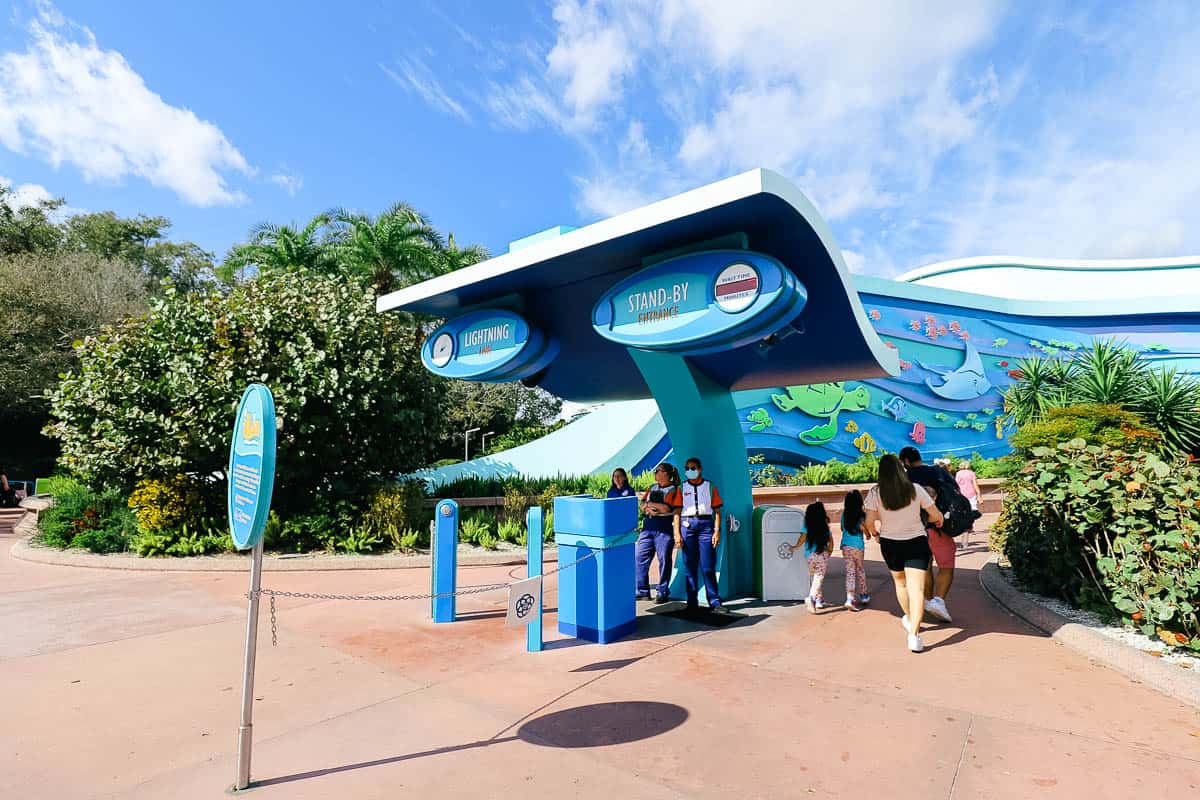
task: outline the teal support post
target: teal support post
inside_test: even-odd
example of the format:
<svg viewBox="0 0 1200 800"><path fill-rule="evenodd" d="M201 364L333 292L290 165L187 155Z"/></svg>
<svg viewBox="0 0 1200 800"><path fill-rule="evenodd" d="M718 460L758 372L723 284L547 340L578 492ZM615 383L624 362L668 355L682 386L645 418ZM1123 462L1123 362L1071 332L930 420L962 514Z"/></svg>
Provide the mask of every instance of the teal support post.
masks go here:
<svg viewBox="0 0 1200 800"><path fill-rule="evenodd" d="M432 601L432 615L435 623L449 623L456 620L456 599L452 594L456 589L458 531L459 514L457 502L447 499L439 502L436 507L435 518L434 540L432 544L432 582L431 593L435 595ZM446 593L450 596L437 597Z"/></svg>
<svg viewBox="0 0 1200 800"><path fill-rule="evenodd" d="M543 509L538 505L527 510L526 522L527 526L527 577L531 578L543 575L543 546L544 532ZM526 627L527 639L527 652L539 652L543 650L543 591L539 590L536 606L536 614Z"/></svg>
<svg viewBox="0 0 1200 800"><path fill-rule="evenodd" d="M656 401L666 426L674 453L674 460L682 475L685 459L694 456L702 460L704 476L716 485L724 502L721 537L718 553L718 585L724 599L755 594L751 519L753 504L743 433L731 392L713 381L691 365L686 357L668 353L644 351L630 348L629 352ZM684 598L686 573L683 568L682 553L677 553L677 563L670 591L673 598ZM732 513L742 525L739 532L730 535L727 520ZM701 588L701 602L706 602Z"/></svg>

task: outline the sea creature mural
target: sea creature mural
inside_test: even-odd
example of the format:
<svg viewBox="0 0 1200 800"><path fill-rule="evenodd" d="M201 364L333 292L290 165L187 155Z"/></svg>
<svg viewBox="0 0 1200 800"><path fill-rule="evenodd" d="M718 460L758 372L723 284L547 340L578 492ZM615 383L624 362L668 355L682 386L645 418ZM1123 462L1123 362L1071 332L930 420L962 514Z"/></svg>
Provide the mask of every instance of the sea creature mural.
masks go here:
<svg viewBox="0 0 1200 800"><path fill-rule="evenodd" d="M911 320L909 324L910 329L915 332L919 332L922 327L922 323L918 320Z"/></svg>
<svg viewBox="0 0 1200 800"><path fill-rule="evenodd" d="M981 409L981 412L989 417L995 413L995 409L991 407L986 407Z"/></svg>
<svg viewBox="0 0 1200 800"><path fill-rule="evenodd" d="M1169 347L1160 343L1151 343L1144 345L1144 349L1148 352L1165 352L1169 351Z"/></svg>
<svg viewBox="0 0 1200 800"><path fill-rule="evenodd" d="M785 387L786 394L771 394L772 401L780 410L785 412L797 409L811 416L827 419L825 423L801 432L797 437L806 444L819 446L832 440L838 431L838 417L841 412L852 412L865 410L870 404L870 394L866 386L859 386L847 393L844 382Z"/></svg>
<svg viewBox="0 0 1200 800"><path fill-rule="evenodd" d="M980 397L991 389L992 385L985 373L982 361L977 349L970 341L966 341L962 366L952 369L936 365L920 364L925 369L938 374L942 379L942 384L934 385L933 380L927 378L925 383L934 394L949 400L967 400Z"/></svg>
<svg viewBox="0 0 1200 800"><path fill-rule="evenodd" d="M993 338L992 346L996 348L1000 348L1006 346L1008 343L1008 338L999 337L994 339Z"/></svg>
<svg viewBox="0 0 1200 800"><path fill-rule="evenodd" d="M901 370L907 370L912 367L912 363L904 359L899 359L899 365Z"/></svg>
<svg viewBox="0 0 1200 800"><path fill-rule="evenodd" d="M944 412L939 411L933 415L935 420L943 422L949 420L949 415Z"/></svg>
<svg viewBox="0 0 1200 800"><path fill-rule="evenodd" d="M965 429L970 427L970 423L965 420L958 420L953 424L953 428L958 429Z"/></svg>
<svg viewBox="0 0 1200 800"><path fill-rule="evenodd" d="M895 421L900 421L907 413L907 403L902 397L894 396L889 400L881 403L881 409L893 415Z"/></svg>
<svg viewBox="0 0 1200 800"><path fill-rule="evenodd" d="M971 425L972 430L979 432L986 430L987 426L986 422L976 422Z"/></svg>
<svg viewBox="0 0 1200 800"><path fill-rule="evenodd" d="M924 445L926 438L926 429L923 422L917 421L913 427L909 434L910 439L915 443L919 445Z"/></svg>
<svg viewBox="0 0 1200 800"><path fill-rule="evenodd" d="M754 432L762 431L773 425L773 421L766 409L759 408L752 411L747 417L747 421L752 423L750 430Z"/></svg>
<svg viewBox="0 0 1200 800"><path fill-rule="evenodd" d="M860 452L867 454L875 452L877 448L877 443L869 433L865 432L853 440L853 443Z"/></svg>
<svg viewBox="0 0 1200 800"><path fill-rule="evenodd" d="M964 414L964 418L968 420L975 420L978 416L978 414L974 412Z"/></svg>
<svg viewBox="0 0 1200 800"><path fill-rule="evenodd" d="M850 433L854 433L858 431L858 427L857 423L853 420L849 420L844 427L845 432Z"/></svg>
<svg viewBox="0 0 1200 800"><path fill-rule="evenodd" d="M881 312L876 309L873 309L869 311L870 320L871 319L874 321L879 321L881 318Z"/></svg>
<svg viewBox="0 0 1200 800"><path fill-rule="evenodd" d="M997 439L1003 439L1003 435L1004 425L1005 421L1003 417L996 417L995 420L995 431Z"/></svg>

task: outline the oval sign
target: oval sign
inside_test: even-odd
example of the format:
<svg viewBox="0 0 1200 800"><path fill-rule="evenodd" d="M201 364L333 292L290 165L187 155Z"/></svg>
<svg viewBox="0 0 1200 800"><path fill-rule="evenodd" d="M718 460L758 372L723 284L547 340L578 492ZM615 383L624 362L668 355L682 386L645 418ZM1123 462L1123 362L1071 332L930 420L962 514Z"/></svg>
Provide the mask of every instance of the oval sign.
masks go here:
<svg viewBox="0 0 1200 800"><path fill-rule="evenodd" d="M763 254L737 250L716 250L684 255L655 264L627 278L604 295L593 309L593 327L603 337L626 346L696 355L746 345L782 328L799 314L806 301L806 292L799 280L776 259Z"/></svg>
<svg viewBox="0 0 1200 800"><path fill-rule="evenodd" d="M503 310L480 310L451 320L431 333L422 347L422 360L428 370L443 377L491 382L514 380L532 375L546 366L558 352L556 344L514 312Z"/></svg>
<svg viewBox="0 0 1200 800"><path fill-rule="evenodd" d="M231 535L237 550L253 549L261 540L271 504L275 472L276 448L276 417L273 397L269 389L261 384L251 384L244 392L238 407L232 439L228 476L228 512Z"/></svg>

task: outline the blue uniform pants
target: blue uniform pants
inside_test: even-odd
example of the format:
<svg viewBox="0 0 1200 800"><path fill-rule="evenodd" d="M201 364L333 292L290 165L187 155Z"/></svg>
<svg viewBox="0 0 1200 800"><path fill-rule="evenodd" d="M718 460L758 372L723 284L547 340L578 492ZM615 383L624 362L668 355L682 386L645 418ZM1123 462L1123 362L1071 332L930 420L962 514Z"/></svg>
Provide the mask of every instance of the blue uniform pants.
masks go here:
<svg viewBox="0 0 1200 800"><path fill-rule="evenodd" d="M692 607L698 604L699 581L702 575L709 606L714 608L721 605L717 583L716 568L717 564L716 549L712 542L713 530L713 521L709 519L685 518L680 521L686 574L687 605Z"/></svg>
<svg viewBox="0 0 1200 800"><path fill-rule="evenodd" d="M637 540L635 553L636 557L637 577L636 589L638 597L650 597L649 574L650 563L653 557L657 556L659 567L659 579L656 589L658 597L668 598L674 551L674 539L672 531L657 531L642 529Z"/></svg>

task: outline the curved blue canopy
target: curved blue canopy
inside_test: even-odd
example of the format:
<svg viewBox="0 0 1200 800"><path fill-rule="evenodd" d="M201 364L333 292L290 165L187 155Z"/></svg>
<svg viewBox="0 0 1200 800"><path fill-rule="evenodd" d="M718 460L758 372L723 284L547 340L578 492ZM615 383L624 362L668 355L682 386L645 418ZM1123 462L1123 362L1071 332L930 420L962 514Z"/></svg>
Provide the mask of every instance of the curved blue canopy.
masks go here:
<svg viewBox="0 0 1200 800"><path fill-rule="evenodd" d="M651 397L649 389L625 348L596 334L590 312L602 294L655 258L714 240L743 237L748 249L776 258L799 279L808 293L807 305L784 335L727 351L687 357L690 363L719 385L738 390L894 375L899 373L898 357L873 332L829 229L803 194L783 177L767 170L753 170L561 235L381 297L376 304L380 312L399 309L448 318L483 307L513 310L559 342L560 353L544 371L529 381L561 397L582 403Z"/></svg>

